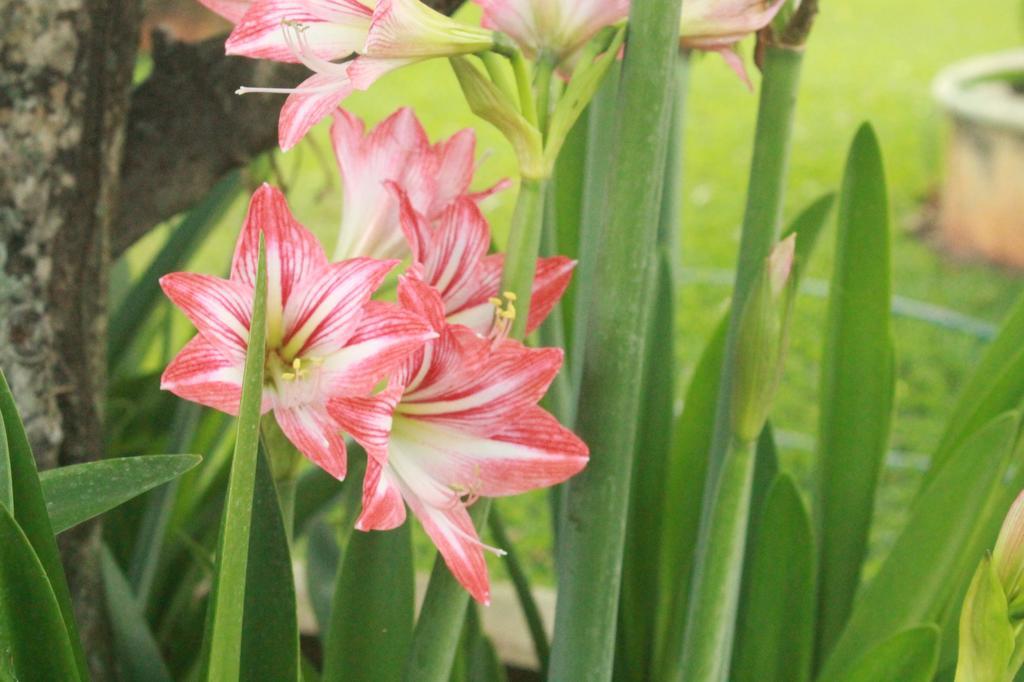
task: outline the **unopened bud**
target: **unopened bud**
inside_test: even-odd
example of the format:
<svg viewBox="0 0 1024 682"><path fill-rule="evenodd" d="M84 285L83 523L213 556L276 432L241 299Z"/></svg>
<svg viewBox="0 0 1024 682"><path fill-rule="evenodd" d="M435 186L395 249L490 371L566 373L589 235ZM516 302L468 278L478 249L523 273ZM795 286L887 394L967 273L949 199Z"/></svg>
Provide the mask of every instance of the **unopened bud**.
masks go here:
<svg viewBox="0 0 1024 682"><path fill-rule="evenodd" d="M992 556L994 569L1005 592L1011 614L1024 615L1024 492L1022 492L1012 505L1003 523Z"/></svg>
<svg viewBox="0 0 1024 682"><path fill-rule="evenodd" d="M966 594L960 615L958 652L955 682L984 682L1013 679L1013 671L1009 670L1015 644L1014 630L1008 614L1007 601L992 557L985 556L976 571Z"/></svg>
<svg viewBox="0 0 1024 682"><path fill-rule="evenodd" d="M740 317L734 360L733 390L731 400L731 415L733 436L742 442L749 442L757 438L767 419L782 372L792 291L788 286L793 265L795 250L795 234L776 245L756 276Z"/></svg>

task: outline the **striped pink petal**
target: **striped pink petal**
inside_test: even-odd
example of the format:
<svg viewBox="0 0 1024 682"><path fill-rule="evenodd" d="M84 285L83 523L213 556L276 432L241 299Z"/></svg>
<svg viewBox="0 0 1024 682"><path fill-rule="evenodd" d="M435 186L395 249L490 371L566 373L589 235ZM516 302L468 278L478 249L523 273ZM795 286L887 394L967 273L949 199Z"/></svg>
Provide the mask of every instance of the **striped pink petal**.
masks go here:
<svg viewBox="0 0 1024 682"><path fill-rule="evenodd" d="M317 12L304 0L255 0L238 22L225 44L227 54L294 63L303 62L303 48L319 59L334 60L346 57L358 51L364 42L370 25L371 10L357 2L331 2L339 7L338 11L326 13L333 20L325 20L322 16L325 12ZM301 48L283 28L288 25L296 26L303 32Z"/></svg>
<svg viewBox="0 0 1024 682"><path fill-rule="evenodd" d="M231 271L231 279L254 288L257 264L260 233L264 236L266 251L267 281L267 316L268 336L273 346L280 342L282 333L282 320L285 309L295 293L298 283L327 266L327 258L317 238L294 219L283 193L265 182L252 196L244 225L237 241Z"/></svg>
<svg viewBox="0 0 1024 682"><path fill-rule="evenodd" d="M238 23L243 17L255 0L200 0L198 1L212 11L218 14L233 23Z"/></svg>
<svg viewBox="0 0 1024 682"><path fill-rule="evenodd" d="M356 529L362 531L382 531L394 529L402 525L406 519L406 512L400 489L390 481L382 464L371 458L368 462L363 487L363 509L355 524Z"/></svg>
<svg viewBox="0 0 1024 682"><path fill-rule="evenodd" d="M327 404L328 412L346 432L350 434L366 451L371 459L382 462L386 461L388 440L392 424L393 412L402 393L402 387L391 387L375 395L332 398Z"/></svg>
<svg viewBox="0 0 1024 682"><path fill-rule="evenodd" d="M233 361L244 359L248 341L253 299L253 287L243 283L210 276L190 273L171 273L161 278L160 283L165 293L176 306L180 308L193 323L204 338Z"/></svg>
<svg viewBox="0 0 1024 682"><path fill-rule="evenodd" d="M403 226L407 234L427 243L419 243L412 249L422 266L422 278L440 293L447 310L456 309L472 298L479 289L477 270L490 245L491 237L488 223L472 199L464 197L455 201L441 216L437 227L431 230L424 230L420 224L406 225L411 216L410 206L403 200Z"/></svg>
<svg viewBox="0 0 1024 682"><path fill-rule="evenodd" d="M420 58L402 57L374 57L362 55L352 62L348 70L349 77L354 88L358 90L367 90L381 78L391 72L420 61Z"/></svg>
<svg viewBox="0 0 1024 682"><path fill-rule="evenodd" d="M161 378L161 389L169 391L184 399L204 405L232 415L237 415L241 396L243 366L237 357L230 357L200 335L196 335L177 355L166 368Z"/></svg>
<svg viewBox="0 0 1024 682"><path fill-rule="evenodd" d="M312 127L331 114L354 91L347 74L333 72L315 73L304 81L290 94L281 110L279 121L279 146L284 151L291 149L307 134Z"/></svg>
<svg viewBox="0 0 1024 682"><path fill-rule="evenodd" d="M331 395L356 396L367 393L384 378L393 372L437 334L421 316L387 303L372 301L366 305L363 317L344 347L327 356L322 367L322 380L326 392Z"/></svg>
<svg viewBox="0 0 1024 682"><path fill-rule="evenodd" d="M334 419L328 415L324 405L308 404L286 408L278 407L274 410L275 418L284 433L300 452L331 475L340 480L344 479L347 471L346 448L341 429Z"/></svg>
<svg viewBox="0 0 1024 682"><path fill-rule="evenodd" d="M457 367L452 382L453 388L442 395L432 395L428 399L418 392L407 393L398 409L400 414L435 424L486 436L498 432L517 411L534 405L544 394L562 365L563 350L555 348L531 349L518 342L509 340L494 345L486 363L481 367L470 367L470 372ZM488 339L480 339L480 344L490 344Z"/></svg>
<svg viewBox="0 0 1024 682"><path fill-rule="evenodd" d="M284 311L284 335L282 344L286 354L291 357L325 357L341 349L353 334L364 314L364 308L389 271L397 265L398 261L381 261L365 257L331 264L303 280L295 297L288 301Z"/></svg>
<svg viewBox="0 0 1024 682"><path fill-rule="evenodd" d="M448 318L450 323L464 325L482 334L486 334L491 327L494 317L494 308L489 299L499 295L502 270L504 265L504 254L495 254L482 259L478 272L477 290L462 303L448 308ZM561 256L538 259L527 323L527 333L531 333L541 325L561 298L570 283L575 266L575 261Z"/></svg>

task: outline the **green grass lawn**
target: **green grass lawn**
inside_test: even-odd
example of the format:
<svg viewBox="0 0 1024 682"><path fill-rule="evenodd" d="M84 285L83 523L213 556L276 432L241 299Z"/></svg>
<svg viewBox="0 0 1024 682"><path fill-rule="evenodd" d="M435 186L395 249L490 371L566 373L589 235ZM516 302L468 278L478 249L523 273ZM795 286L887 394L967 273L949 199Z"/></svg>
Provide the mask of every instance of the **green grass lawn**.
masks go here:
<svg viewBox="0 0 1024 682"><path fill-rule="evenodd" d="M928 0L823 0L820 17L807 50L786 203L788 218L823 193L837 189L848 143L861 121L873 122L883 145L894 221L894 292L996 323L1021 291L1018 277L990 267L954 261L909 232L921 203L934 189L942 173L943 118L930 97L931 80L940 68L963 57L1013 46L1021 41L1017 0L963 3ZM680 289L677 353L685 381L728 297L728 286L708 280L707 273L731 269L736 257L757 102L714 54L693 60L688 98L681 261L691 275ZM984 346L978 337L899 317L894 324L898 366L897 409L891 446L900 452L927 453L935 445L962 381ZM437 61L401 71L345 104L373 124L400 106L413 106L433 136L446 136L465 126L478 128L481 149L490 153L478 176L481 187L515 172L511 150L496 131L470 114L445 63ZM811 456L805 445L815 431L818 372L825 307L823 299L803 295L799 301L787 371L774 415L788 467L805 472ZM308 143L278 159L297 215L331 245L340 215L339 187L329 149L323 129ZM544 492L500 503L512 535L532 574L549 581L549 525ZM878 515L876 548L886 545L918 480L913 468L887 467ZM197 271L216 272L224 269L244 209L240 200L193 265ZM515 196L507 191L487 206L499 241L503 236ZM807 276L828 279L833 231L828 229ZM433 554L423 540L417 550L425 564Z"/></svg>

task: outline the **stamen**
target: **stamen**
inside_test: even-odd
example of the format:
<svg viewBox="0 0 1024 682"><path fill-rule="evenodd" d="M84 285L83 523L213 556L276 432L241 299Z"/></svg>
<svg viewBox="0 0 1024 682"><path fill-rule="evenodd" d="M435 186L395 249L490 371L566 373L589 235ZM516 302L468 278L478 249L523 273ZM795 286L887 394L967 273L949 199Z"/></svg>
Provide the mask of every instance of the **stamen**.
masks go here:
<svg viewBox="0 0 1024 682"><path fill-rule="evenodd" d="M331 74L338 76L347 76L348 70L348 64L336 64L318 56L312 48L306 35L309 26L293 21L282 21L285 41L292 52L300 61L314 72Z"/></svg>
<svg viewBox="0 0 1024 682"><path fill-rule="evenodd" d="M508 337L517 315L515 303L517 296L514 292L508 291L502 293L503 298L493 297L488 300L495 308L495 317L489 337L496 342L503 340Z"/></svg>

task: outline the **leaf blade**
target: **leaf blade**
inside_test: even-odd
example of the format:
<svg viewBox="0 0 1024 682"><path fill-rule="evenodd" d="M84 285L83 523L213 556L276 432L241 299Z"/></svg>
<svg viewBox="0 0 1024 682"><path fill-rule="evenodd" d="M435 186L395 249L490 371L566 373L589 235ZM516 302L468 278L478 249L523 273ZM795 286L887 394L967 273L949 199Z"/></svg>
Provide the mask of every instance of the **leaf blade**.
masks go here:
<svg viewBox="0 0 1024 682"><path fill-rule="evenodd" d="M820 394L816 516L821 544L819 549L818 660L824 659L849 616L866 551L878 478L888 444L894 389L894 377L890 317L891 302L888 201L881 152L874 132L867 124L858 131L849 152L838 213L835 269L831 288Z"/></svg>
<svg viewBox="0 0 1024 682"><path fill-rule="evenodd" d="M151 455L136 457L111 459L68 466L42 472L39 477L54 533L58 534L93 517L97 516L155 487L172 480L199 464L202 458L197 455Z"/></svg>

